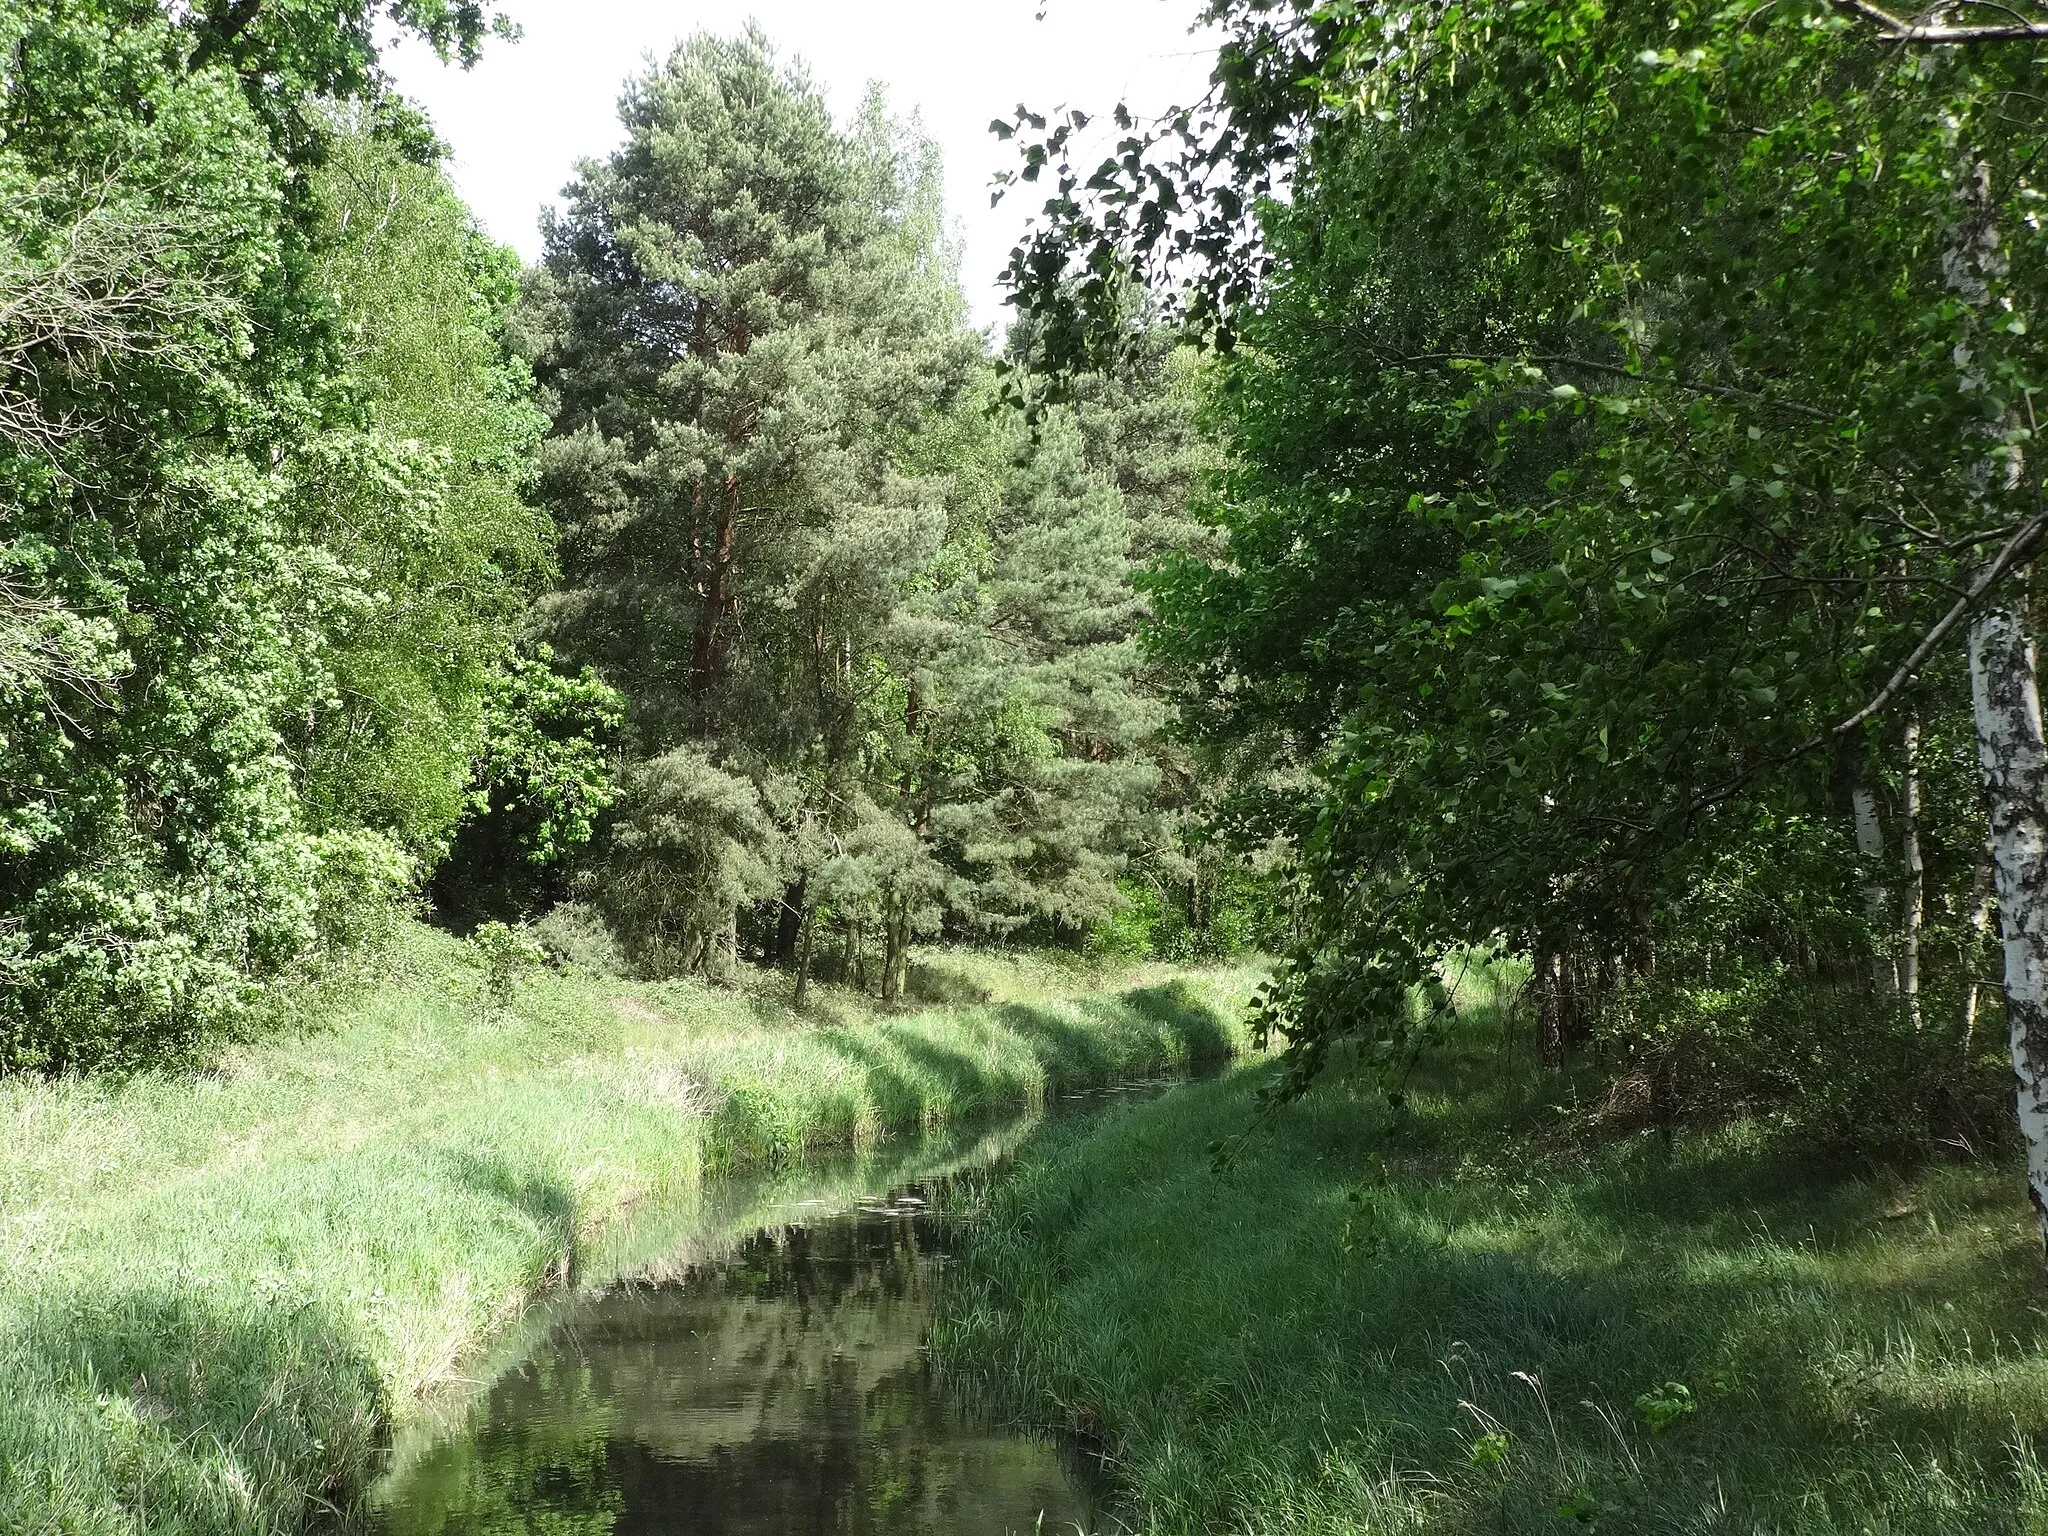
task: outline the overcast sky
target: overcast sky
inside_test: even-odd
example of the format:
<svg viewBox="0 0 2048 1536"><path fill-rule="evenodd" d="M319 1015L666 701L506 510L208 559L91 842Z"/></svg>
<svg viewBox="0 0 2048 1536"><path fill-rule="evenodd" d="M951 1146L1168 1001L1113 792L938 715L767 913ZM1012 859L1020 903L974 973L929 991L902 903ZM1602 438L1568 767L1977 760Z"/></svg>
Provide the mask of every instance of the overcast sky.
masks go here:
<svg viewBox="0 0 2048 1536"><path fill-rule="evenodd" d="M995 279L1037 198L1015 195L991 211L988 192L991 173L1014 162L1014 154L987 132L991 118L1009 115L1020 101L1041 112L1063 104L1103 116L1121 98L1142 114L1193 98L1206 82L1214 45L1189 34L1197 0L626 0L509 0L507 8L525 29L522 42L492 43L474 72L444 66L417 44L393 49L386 59L402 90L426 108L454 152L453 177L492 235L532 259L538 254L538 211L558 198L578 159L607 153L620 140L615 107L623 79L695 29L731 34L756 18L783 51L801 56L841 120L855 111L868 80L882 81L896 112L916 111L945 154L949 211L966 243L963 275L978 325L1003 322Z"/></svg>

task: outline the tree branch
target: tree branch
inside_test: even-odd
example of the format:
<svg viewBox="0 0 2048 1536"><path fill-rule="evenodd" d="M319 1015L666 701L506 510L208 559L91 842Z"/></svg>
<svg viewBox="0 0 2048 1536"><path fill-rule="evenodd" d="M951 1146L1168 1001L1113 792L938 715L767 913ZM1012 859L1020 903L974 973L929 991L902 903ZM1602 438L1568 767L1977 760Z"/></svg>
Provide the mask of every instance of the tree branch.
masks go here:
<svg viewBox="0 0 2048 1536"><path fill-rule="evenodd" d="M187 63L188 72L198 72L254 22L261 9L263 0L235 0L217 22L208 22Z"/></svg>
<svg viewBox="0 0 2048 1536"><path fill-rule="evenodd" d="M2048 508L2044 508L2017 529L1995 557L1982 568L1959 598L1925 636L1876 695L1859 710L1836 725L1828 735L1838 737L1847 734L1881 711L1914 677L1949 631L1962 619L1972 605L2016 565L2028 559L2048 522Z"/></svg>
<svg viewBox="0 0 2048 1536"><path fill-rule="evenodd" d="M1851 733L1886 708L1913 679L1945 638L1981 597L2033 555L2048 522L2048 506L2017 528L1996 556L1981 567L1958 599L1931 628L1881 688L1862 707L1832 727L1782 753L1755 764L1687 803L1679 819L1685 822L1729 798L1761 774L1781 768Z"/></svg>
<svg viewBox="0 0 2048 1536"><path fill-rule="evenodd" d="M1879 27L1890 41L1927 45L1998 41L2048 40L2048 19L2030 21L2003 6L1992 7L2013 16L2013 21L1997 23L1957 24L1918 21L1889 12L1867 0L1829 0L1836 10Z"/></svg>
<svg viewBox="0 0 2048 1536"><path fill-rule="evenodd" d="M1497 364L1518 361L1584 370L1647 385L1661 385L1684 392L1744 401L1818 420L1832 420L1829 412L1800 403L1737 387L1685 380L1634 371L1621 365L1568 354L1443 352L1402 356L1381 355L1384 360L1407 366L1435 362L1467 362Z"/></svg>

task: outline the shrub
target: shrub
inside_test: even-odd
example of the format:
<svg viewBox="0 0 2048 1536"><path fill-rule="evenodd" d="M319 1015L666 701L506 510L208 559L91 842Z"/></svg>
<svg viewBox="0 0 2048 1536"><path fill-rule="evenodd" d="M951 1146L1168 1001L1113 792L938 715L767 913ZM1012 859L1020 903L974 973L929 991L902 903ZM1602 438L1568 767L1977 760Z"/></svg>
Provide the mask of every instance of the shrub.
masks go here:
<svg viewBox="0 0 2048 1536"><path fill-rule="evenodd" d="M597 907L581 900L558 903L532 924L529 931L551 961L560 966L603 976L625 976L628 965L623 947Z"/></svg>

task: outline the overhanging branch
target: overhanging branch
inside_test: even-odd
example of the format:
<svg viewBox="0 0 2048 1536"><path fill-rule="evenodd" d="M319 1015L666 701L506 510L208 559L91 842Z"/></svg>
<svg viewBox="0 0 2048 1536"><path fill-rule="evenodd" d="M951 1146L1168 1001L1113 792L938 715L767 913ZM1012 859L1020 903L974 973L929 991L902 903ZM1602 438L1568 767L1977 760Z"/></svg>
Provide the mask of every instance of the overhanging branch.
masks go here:
<svg viewBox="0 0 2048 1536"><path fill-rule="evenodd" d="M2048 508L2044 508L2017 528L1995 556L1980 567L1957 600L1928 631L1885 683L1863 706L1828 729L1786 751L1752 765L1687 803L1679 818L1684 823L1727 800L1763 774L1782 768L1850 734L1881 712L1914 680L1943 640L1987 592L2030 560L2048 529Z"/></svg>
<svg viewBox="0 0 2048 1536"><path fill-rule="evenodd" d="M1835 9L1879 28L1888 40L1902 43L1930 45L2004 41L2048 40L2048 19L2030 20L2003 5L1980 5L1975 8L2002 11L2012 19L2003 22L1955 23L1920 20L1890 12L1867 0L1830 0Z"/></svg>
<svg viewBox="0 0 2048 1536"><path fill-rule="evenodd" d="M188 60L187 69L195 73L209 63L223 50L234 42L256 20L264 0L235 0L225 14L216 20L210 18L200 34L199 40Z"/></svg>

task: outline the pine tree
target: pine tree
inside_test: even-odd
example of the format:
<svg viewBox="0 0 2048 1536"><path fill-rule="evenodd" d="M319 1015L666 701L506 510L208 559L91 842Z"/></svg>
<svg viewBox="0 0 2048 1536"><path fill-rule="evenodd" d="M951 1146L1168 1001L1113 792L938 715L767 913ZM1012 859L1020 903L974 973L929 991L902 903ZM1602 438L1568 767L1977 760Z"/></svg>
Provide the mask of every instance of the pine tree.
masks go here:
<svg viewBox="0 0 2048 1536"><path fill-rule="evenodd" d="M553 219L530 317L540 343L537 373L552 397L555 437L546 456L548 489L563 522L564 589L553 600L552 623L578 657L595 662L630 694L638 745L650 755L682 741L751 736L773 750L829 727L814 700L802 725L745 711L787 682L785 614L800 606L825 622L848 560L872 557L849 540L921 556L937 531L892 482L886 445L960 382L969 353L956 288L936 252L886 119L873 106L852 134L840 133L810 82L754 32L732 43L698 36L628 87L622 111L629 142L606 162L584 164L564 215Z"/></svg>
<svg viewBox="0 0 2048 1536"><path fill-rule="evenodd" d="M605 163L586 163L548 237L526 320L554 420L543 482L562 523L564 586L549 602L546 623L572 660L591 663L628 695L630 749L651 768L631 781L666 800L709 773L746 782L781 846L815 847L805 827L853 817L867 714L882 677L872 651L900 590L934 556L946 529L937 486L899 469L902 446L965 385L975 348L939 225L935 158L871 96L850 131L838 129L809 81L752 32L733 42L697 36L628 87L622 111L629 142ZM729 816L730 847L663 842L647 830L667 813L628 794L622 824L634 849L665 848L679 880L685 865L738 899L752 886L718 881L715 871L768 857L751 845L753 818ZM709 956L703 925L732 926L708 907L674 905L690 930L656 945L667 955ZM805 867L796 861L785 902L800 909Z"/></svg>
<svg viewBox="0 0 2048 1536"><path fill-rule="evenodd" d="M1132 856L1156 853L1163 828L1153 805L1159 774L1150 756L1166 714L1148 683L1137 637L1147 610L1132 582L1134 530L1103 435L1091 440L1076 411L1059 410L1032 429L1012 415L983 440L961 443L950 501L956 509L945 548L898 610L883 648L896 685L876 736L883 749L875 789L947 875L925 883L962 930L1071 939L1111 916L1125 900L1117 885Z"/></svg>

